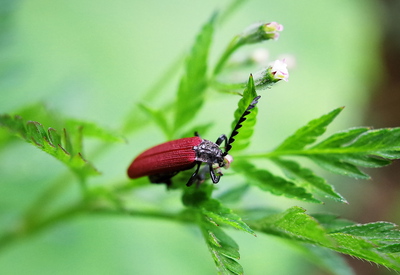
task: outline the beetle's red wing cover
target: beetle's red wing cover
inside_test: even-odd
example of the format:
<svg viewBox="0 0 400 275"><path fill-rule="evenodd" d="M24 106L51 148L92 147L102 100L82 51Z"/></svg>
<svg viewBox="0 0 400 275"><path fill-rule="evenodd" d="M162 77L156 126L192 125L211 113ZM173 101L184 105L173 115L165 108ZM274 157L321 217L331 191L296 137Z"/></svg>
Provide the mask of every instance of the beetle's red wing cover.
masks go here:
<svg viewBox="0 0 400 275"><path fill-rule="evenodd" d="M153 147L145 151L135 158L128 169L128 175L131 179L152 175L172 172L185 170L194 167L196 154L193 148L201 143L202 139L199 137L191 137L189 138L184 138L167 142Z"/></svg>

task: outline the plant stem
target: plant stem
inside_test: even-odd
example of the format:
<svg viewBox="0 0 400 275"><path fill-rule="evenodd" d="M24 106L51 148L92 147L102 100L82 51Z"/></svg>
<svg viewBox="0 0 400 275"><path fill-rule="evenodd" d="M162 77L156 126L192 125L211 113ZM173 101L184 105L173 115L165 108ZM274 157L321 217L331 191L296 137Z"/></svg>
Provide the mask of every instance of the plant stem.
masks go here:
<svg viewBox="0 0 400 275"><path fill-rule="evenodd" d="M183 222L188 223L194 223L193 215L184 211L180 213L170 213L159 211L149 211L132 209L126 210L121 210L121 208L116 209L111 206L104 206L108 203L98 197L94 197L89 200L83 200L52 215L46 218L38 219L32 219L32 216L27 216L18 224L0 237L0 251L17 241L24 238L30 237L62 222L64 222L80 214L106 214L130 216L141 217L145 217L149 218Z"/></svg>
<svg viewBox="0 0 400 275"><path fill-rule="evenodd" d="M14 242L18 240L26 237L31 236L62 221L66 220L80 213L84 212L85 204L79 203L62 211L41 221L29 219L25 219L17 226L6 233L0 237L0 251L4 249L10 245Z"/></svg>
<svg viewBox="0 0 400 275"><path fill-rule="evenodd" d="M225 51L222 55L217 64L213 72L213 76L215 76L219 74L222 70L222 69L226 62L235 50L237 50L243 44L240 40L241 38L242 37L238 35L236 36L235 36L227 47Z"/></svg>

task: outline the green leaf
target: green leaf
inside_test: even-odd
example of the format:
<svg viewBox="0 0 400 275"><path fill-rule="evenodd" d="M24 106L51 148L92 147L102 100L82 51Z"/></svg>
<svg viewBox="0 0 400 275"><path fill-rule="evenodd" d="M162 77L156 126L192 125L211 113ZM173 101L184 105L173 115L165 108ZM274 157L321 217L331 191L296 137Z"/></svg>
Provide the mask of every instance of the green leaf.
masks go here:
<svg viewBox="0 0 400 275"><path fill-rule="evenodd" d="M28 121L26 125L27 136L30 137L31 141L37 145L38 147L42 147L46 139L47 141L48 139L47 134L43 127L40 123L33 121Z"/></svg>
<svg viewBox="0 0 400 275"><path fill-rule="evenodd" d="M170 137L171 132L171 128L165 115L163 112L164 111L157 110L146 105L142 103L138 105L140 109L146 113L146 114L152 118L152 121L156 122L157 124L167 137Z"/></svg>
<svg viewBox="0 0 400 275"><path fill-rule="evenodd" d="M92 122L75 119L67 119L66 122L66 128L69 129L78 129L77 131L82 133L83 136L88 137L92 137L100 139L104 141L111 142L126 142L126 141L120 134L108 129L101 127L95 123Z"/></svg>
<svg viewBox="0 0 400 275"><path fill-rule="evenodd" d="M249 188L249 185L245 184L234 188L231 188L227 190L218 196L218 199L224 202L235 203L239 201L247 192Z"/></svg>
<svg viewBox="0 0 400 275"><path fill-rule="evenodd" d="M349 175L363 178L367 178L368 176L356 170L355 166L359 166L371 168L375 168L385 166L391 163L390 160L400 157L400 128L391 128L393 129L364 130L357 136L355 131L351 132L343 132L333 135L326 140L312 147L304 152L306 156L310 156L317 163L331 171L341 174L345 174L349 171ZM337 142L328 142L333 139L337 139ZM339 141L339 137L343 138L342 142Z"/></svg>
<svg viewBox="0 0 400 275"><path fill-rule="evenodd" d="M329 274L338 275L356 275L352 269L347 263L344 258L340 256L337 252L330 250L324 247L317 246L308 244L295 242L291 242L292 245L296 245L301 251L305 257L309 259L312 263L317 265L328 272Z"/></svg>
<svg viewBox="0 0 400 275"><path fill-rule="evenodd" d="M346 154L345 157L334 156L341 160L353 165L358 166L370 168L377 168L385 166L391 164L391 161L373 156L365 155L350 154Z"/></svg>
<svg viewBox="0 0 400 275"><path fill-rule="evenodd" d="M215 226L208 223L203 222L201 225L202 233L207 245L216 265L219 274L228 275L232 274L236 275L243 274L243 268L236 260L240 258L239 248L235 241L226 234L219 228Z"/></svg>
<svg viewBox="0 0 400 275"><path fill-rule="evenodd" d="M254 223L250 223L254 230L283 237L284 239L303 241L329 247L333 245L333 241L327 234L325 229L320 225L316 219L306 214L304 209L299 207L293 207L281 213L270 215Z"/></svg>
<svg viewBox="0 0 400 275"><path fill-rule="evenodd" d="M324 214L318 213L320 214L313 214L312 216L316 219L317 219L320 224L329 232L333 232L335 230L348 226L354 225L355 223L351 221L344 219L340 219L337 215L331 214Z"/></svg>
<svg viewBox="0 0 400 275"><path fill-rule="evenodd" d="M202 106L204 99L204 93L207 86L207 67L208 55L213 33L215 17L214 15L209 22L203 27L200 33L197 37L196 41L186 61L184 75L182 76L177 94L176 109L174 129L179 129L193 119Z"/></svg>
<svg viewBox="0 0 400 275"><path fill-rule="evenodd" d="M377 263L396 270L400 272L400 257L396 254L400 240L400 232L395 224L385 222L380 222L365 224L355 224L338 228L338 224L349 224L342 220L335 223L333 215L324 215L316 219L306 214L304 210L298 207L293 207L282 213L273 214L256 221L248 221L248 223L254 230L278 236L285 239L298 241L328 248L335 251ZM328 229L322 226L328 224Z"/></svg>
<svg viewBox="0 0 400 275"><path fill-rule="evenodd" d="M349 163L343 162L334 157L330 156L318 155L313 156L311 155L308 157L321 167L325 169L330 172L355 178L360 179L370 179L370 177L366 174L359 170L356 166Z"/></svg>
<svg viewBox="0 0 400 275"><path fill-rule="evenodd" d="M329 234L334 240L336 244L332 249L341 253L343 253L366 260L374 262L396 270L400 272L400 262L395 255L387 254L379 250L379 248L367 239L360 237L354 236L350 234L338 233Z"/></svg>
<svg viewBox="0 0 400 275"><path fill-rule="evenodd" d="M251 111L246 117L245 123L242 123L242 127L238 130L239 134L236 137L231 150L236 151L242 150L249 146L251 137L254 131L254 127L256 123L256 118L258 111L257 106L251 110ZM250 75L246 88L241 99L238 103L238 107L234 113L234 120L232 123L232 131L234 131L237 124L242 115L246 110L253 100L257 95L254 84L253 77Z"/></svg>
<svg viewBox="0 0 400 275"><path fill-rule="evenodd" d="M8 115L0 115L0 126L8 129L12 133L16 135L59 160L69 167L73 171L77 174L78 177L82 179L90 175L98 175L99 173L94 167L83 158L78 149L75 153L76 148L73 148L73 144L68 133L64 128L64 132L63 139L54 128L49 128L47 132L42 125L35 121L31 121L25 122L21 117L17 116L12 117ZM82 137L78 137L79 141Z"/></svg>
<svg viewBox="0 0 400 275"><path fill-rule="evenodd" d="M57 132L55 129L51 128L48 129L48 134L50 143L54 146L61 146L61 137Z"/></svg>
<svg viewBox="0 0 400 275"><path fill-rule="evenodd" d="M379 247L378 250L383 253L399 253L400 251L400 245L398 242L397 244L393 244L385 246Z"/></svg>
<svg viewBox="0 0 400 275"><path fill-rule="evenodd" d="M202 137L206 136L206 135L209 130L214 124L212 123L205 123L207 124L196 125L196 126L191 128L180 135L180 137L193 137L195 132L196 132Z"/></svg>
<svg viewBox="0 0 400 275"><path fill-rule="evenodd" d="M249 183L257 186L261 189L270 192L275 195L284 196L297 199L304 201L315 203L322 203L315 198L302 187L297 186L294 182L290 181L278 176L272 174L266 170L258 169L253 165L243 160L239 160L241 161L236 161L234 166L232 166L236 171L241 173L245 176Z"/></svg>
<svg viewBox="0 0 400 275"><path fill-rule="evenodd" d="M378 244L382 244L386 243L390 241L396 241L400 240L400 232L396 224L391 223L387 222L375 222L359 225L355 225L347 226L337 230L333 231L333 233L341 233L350 234L354 236L359 236L374 242Z"/></svg>
<svg viewBox="0 0 400 275"><path fill-rule="evenodd" d="M326 128L343 109L344 108L337 108L329 113L311 121L305 126L296 131L293 135L289 137L280 145L274 151L279 151L296 150L303 149L307 145L315 142L316 138L323 134L326 130Z"/></svg>
<svg viewBox="0 0 400 275"><path fill-rule="evenodd" d="M348 202L338 193L334 189L331 185L327 183L325 179L317 176L310 170L302 167L296 162L281 159L277 158L272 160L281 167L289 178L297 182L311 192L315 192L327 198L344 203Z"/></svg>
<svg viewBox="0 0 400 275"><path fill-rule="evenodd" d="M205 216L206 220L215 225L218 226L222 224L228 225L240 230L244 231L253 235L255 235L253 230L245 223L242 221L241 217L234 213L232 210L221 205L219 201L210 199L201 205L201 213Z"/></svg>
<svg viewBox="0 0 400 275"><path fill-rule="evenodd" d="M183 63L184 59L184 55L179 55L174 62L167 67L164 71L160 77L154 77L151 82L150 86L143 95L141 102L153 102L155 98L160 98L163 92L163 88L169 84L175 77L179 73ZM146 126L150 124L149 117L143 114L140 110L140 108L137 103L134 103L124 120L122 130L124 134L129 133L134 131L143 130ZM168 111L173 108L170 107L171 103L168 100L162 109L167 109Z"/></svg>
<svg viewBox="0 0 400 275"><path fill-rule="evenodd" d="M351 142L359 136L359 135L364 133L370 130L370 129L365 127L361 127L359 128L354 128L343 131L338 132L325 139L325 140L313 146L314 149L319 148L317 149L332 148L339 147Z"/></svg>
<svg viewBox="0 0 400 275"><path fill-rule="evenodd" d="M369 176L359 169L359 167L376 168L389 165L393 159L400 158L400 128L393 128L373 130L365 127L355 128L333 134L324 140L312 146L305 148L306 145L310 145L315 142L318 136L325 132L327 126L340 112L343 108L338 108L328 114L321 117L310 122L284 141L277 149L270 154L263 155L269 157L274 157L287 155L307 157L323 168L333 173L344 175L359 179L369 179Z"/></svg>
<svg viewBox="0 0 400 275"><path fill-rule="evenodd" d="M63 145L65 151L69 153L67 154L74 155L75 155L73 144L72 140L71 139L69 134L65 128L63 129L64 137L64 143L63 141L64 147ZM80 144L79 147L82 147Z"/></svg>
<svg viewBox="0 0 400 275"><path fill-rule="evenodd" d="M385 128L383 129L371 130L360 135L354 142L347 146L342 147L345 148L350 147L349 149L355 153L362 153L377 156L384 158L391 159L396 159L400 157L400 128Z"/></svg>

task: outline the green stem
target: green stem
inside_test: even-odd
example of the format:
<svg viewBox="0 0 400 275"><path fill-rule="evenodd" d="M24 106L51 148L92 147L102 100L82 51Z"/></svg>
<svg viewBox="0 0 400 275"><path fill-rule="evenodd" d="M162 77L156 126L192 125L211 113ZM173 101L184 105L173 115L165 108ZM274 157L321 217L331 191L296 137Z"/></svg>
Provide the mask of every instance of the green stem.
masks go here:
<svg viewBox="0 0 400 275"><path fill-rule="evenodd" d="M273 158L283 156L299 156L322 155L328 155L351 154L369 154L373 155L377 151L370 150L363 148L350 148L340 147L342 148L337 148L315 149L285 150L279 151L275 151L264 153L245 154L239 155L235 155L235 158Z"/></svg>
<svg viewBox="0 0 400 275"><path fill-rule="evenodd" d="M227 47L225 51L217 63L213 72L213 76L215 76L219 74L222 70L226 62L235 50L236 50L241 46L243 45L243 41L241 40L241 36L237 35L238 36L235 36Z"/></svg>
<svg viewBox="0 0 400 275"><path fill-rule="evenodd" d="M70 173L66 173L57 178L42 194L38 197L28 209L24 215L24 220L29 221L37 220L43 213L46 208L56 199L60 197L58 196L69 186L71 175Z"/></svg>
<svg viewBox="0 0 400 275"><path fill-rule="evenodd" d="M162 74L154 83L152 86L143 93L143 97L141 101L146 102L150 102L162 92L164 87L180 72L180 68L184 60L184 54L181 54ZM134 103L131 110L123 121L125 121L121 131L125 135L130 133L136 129L139 127L134 127L134 125L137 125L136 121L138 112L142 112L137 105L137 103ZM147 124L148 125L147 121L141 121L140 125L139 125L142 130Z"/></svg>
<svg viewBox="0 0 400 275"><path fill-rule="evenodd" d="M88 213L101 214L124 215L139 217L143 217L167 220L171 221L172 220L188 223L192 223L196 222L193 218L193 214L184 214L186 212L174 214L158 211L123 210L105 206L103 202L99 201L98 198L93 198L91 201L79 202L55 214L43 219L31 220L32 219L26 220L26 219L19 223L19 226L12 229L0 237L0 251L18 240L32 236L57 224L63 221L66 221L80 214Z"/></svg>
<svg viewBox="0 0 400 275"><path fill-rule="evenodd" d="M222 83L215 80L211 80L209 83L209 86L213 87L214 89L223 93L228 93L232 94L241 95L242 97L242 93L234 91L237 90L242 90L246 87L246 83Z"/></svg>
<svg viewBox="0 0 400 275"><path fill-rule="evenodd" d="M230 4L227 6L219 17L219 24L222 25L235 11L243 4L248 0L232 0Z"/></svg>
<svg viewBox="0 0 400 275"><path fill-rule="evenodd" d="M35 234L60 222L77 215L78 214L84 212L85 204L79 203L45 219L41 220L24 219L19 225L19 226L12 229L0 237L0 251L10 245L14 242L18 240Z"/></svg>

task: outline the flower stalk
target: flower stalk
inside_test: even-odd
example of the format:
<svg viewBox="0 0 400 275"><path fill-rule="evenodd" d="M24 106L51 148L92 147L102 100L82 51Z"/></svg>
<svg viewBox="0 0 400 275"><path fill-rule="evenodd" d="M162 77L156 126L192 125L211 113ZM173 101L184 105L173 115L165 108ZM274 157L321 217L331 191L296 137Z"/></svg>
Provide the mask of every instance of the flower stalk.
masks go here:
<svg viewBox="0 0 400 275"><path fill-rule="evenodd" d="M222 70L226 62L232 54L234 52L243 45L259 43L264 41L271 40L277 40L279 37L279 32L283 31L283 26L276 22L271 22L269 23L260 23L254 24L249 27L242 33L234 37L225 50L218 62L213 72L214 76L219 74Z"/></svg>

